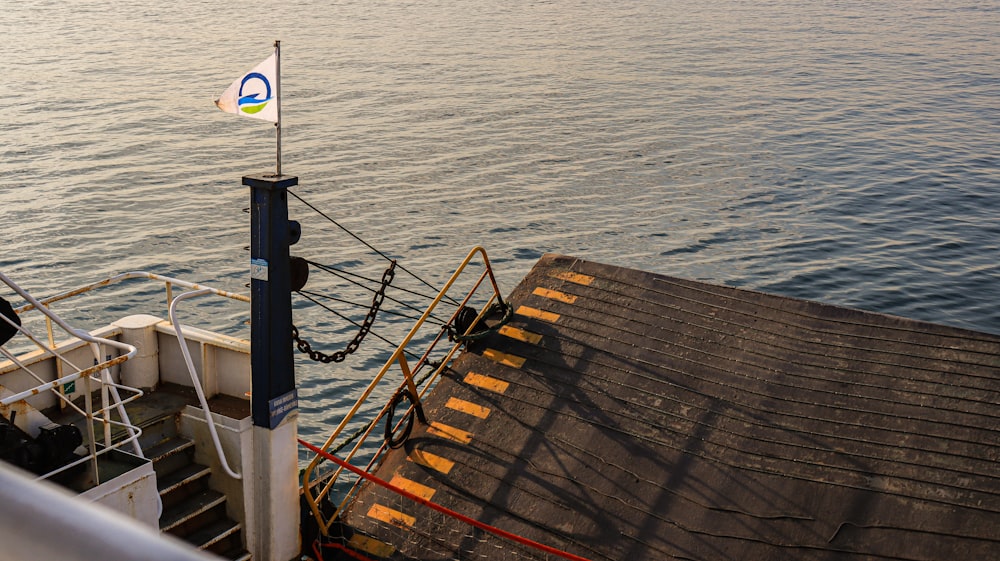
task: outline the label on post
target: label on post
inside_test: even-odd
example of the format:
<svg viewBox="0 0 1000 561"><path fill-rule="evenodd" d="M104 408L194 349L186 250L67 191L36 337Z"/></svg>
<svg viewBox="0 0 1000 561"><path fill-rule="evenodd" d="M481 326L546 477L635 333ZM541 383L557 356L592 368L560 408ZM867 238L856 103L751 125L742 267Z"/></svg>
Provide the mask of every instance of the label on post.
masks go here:
<svg viewBox="0 0 1000 561"><path fill-rule="evenodd" d="M268 262L264 259L256 258L258 259L251 259L250 273L251 279L264 281L268 281Z"/></svg>
<svg viewBox="0 0 1000 561"><path fill-rule="evenodd" d="M279 425L286 416L297 408L298 401L297 398L297 389L294 389L289 392L281 396L276 397L268 401L269 411L269 428L273 429Z"/></svg>

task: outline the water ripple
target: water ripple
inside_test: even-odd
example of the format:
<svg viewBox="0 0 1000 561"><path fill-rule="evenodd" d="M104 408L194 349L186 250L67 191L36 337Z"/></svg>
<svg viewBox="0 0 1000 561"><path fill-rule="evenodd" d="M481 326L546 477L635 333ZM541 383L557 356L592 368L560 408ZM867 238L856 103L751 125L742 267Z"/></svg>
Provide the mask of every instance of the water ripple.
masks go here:
<svg viewBox="0 0 1000 561"><path fill-rule="evenodd" d="M510 290L545 251L1000 333L1000 314L995 307L1000 279L1000 170L999 8L993 3L912 1L815 3L798 0L679 2L665 10L663 3L414 1L279 2L233 26L210 2L191 2L183 10L147 0L77 3L24 0L6 6L0 29L7 41L5 120L0 147L0 238L4 270L43 294L127 269L148 269L245 290L247 195L239 177L272 169L275 136L270 125L217 112L211 101L241 71L265 57L272 37L283 39L284 167L301 178L297 192L431 282L440 283L472 245L483 244L498 265L503 290ZM336 368L303 367L302 391L308 398L305 426L338 410L390 345L375 339L369 356ZM297 253L379 278L385 263L333 226L293 201L292 212L305 226ZM310 305L298 304L297 319L322 341L345 343L355 327ZM316 277L317 287L363 303L372 296L359 288ZM407 330L406 320L378 326L378 333L397 341ZM216 318L225 330L243 330L235 311Z"/></svg>

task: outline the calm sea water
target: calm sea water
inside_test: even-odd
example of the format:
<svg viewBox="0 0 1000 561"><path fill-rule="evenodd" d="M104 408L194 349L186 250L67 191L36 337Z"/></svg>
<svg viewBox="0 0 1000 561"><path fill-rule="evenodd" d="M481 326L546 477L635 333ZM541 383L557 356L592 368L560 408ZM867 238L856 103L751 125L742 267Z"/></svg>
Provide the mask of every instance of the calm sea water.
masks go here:
<svg viewBox="0 0 1000 561"><path fill-rule="evenodd" d="M208 1L21 0L6 4L0 16L4 102L0 156L0 268L40 296L125 270L149 270L241 291L248 278L246 192L240 177L273 169L275 135L270 124L220 113L211 102L233 79L269 55L274 39L282 40L284 172L300 176L298 194L426 279L440 284L472 245L484 244L497 266L504 291L509 291L543 252L560 252L593 260L1000 333L1000 0L688 1L301 0L220 6ZM388 346L375 340L373 356L334 368L303 370L306 428L339 410ZM378 277L385 263L301 205L292 206L305 231L296 253ZM318 338L343 344L355 329L342 320L300 302L301 321ZM96 308L80 318L99 322L131 304L125 295L111 310ZM408 322L395 320L374 330L398 341ZM238 312L221 314L222 329L241 330ZM324 279L315 288L365 298Z"/></svg>

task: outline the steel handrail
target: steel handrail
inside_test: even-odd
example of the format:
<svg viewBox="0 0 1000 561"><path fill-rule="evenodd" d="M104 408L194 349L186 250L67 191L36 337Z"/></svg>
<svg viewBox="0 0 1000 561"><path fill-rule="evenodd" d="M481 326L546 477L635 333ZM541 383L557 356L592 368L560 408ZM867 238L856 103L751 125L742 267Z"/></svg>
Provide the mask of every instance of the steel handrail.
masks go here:
<svg viewBox="0 0 1000 561"><path fill-rule="evenodd" d="M142 271L133 271L115 275L72 289L59 293L49 297L30 301L26 304L14 309L15 313L19 314L41 307L47 308L50 304L85 294L94 290L117 284L124 281L136 279L157 281L165 283L166 303L168 308L173 299L173 287L177 286L189 290L207 290L216 295L249 304L250 299L248 295L221 290L203 285L164 275ZM46 325L49 341L48 349L53 349L55 345L52 327L52 320L46 317ZM57 362L57 370L61 376L62 362ZM45 349L45 345L35 342L39 347Z"/></svg>
<svg viewBox="0 0 1000 561"><path fill-rule="evenodd" d="M418 395L417 404L421 401L433 386L439 375L444 371L454 355L463 343L459 343L453 345L434 371L428 377ZM357 442L348 454L345 461L349 461L360 451L361 447L374 428L377 421L382 419L388 412L389 402L376 415L375 420L359 438ZM444 333L443 329L429 346L410 375L403 354L399 358L400 366L409 379L415 376L421 366L425 364L429 354L440 340ZM334 517L346 506L363 480L359 479L348 491L334 513ZM365 469L370 470L381 455L385 452L387 443L383 441ZM324 490L328 493L344 468L339 468L331 474ZM393 431L395 431L417 405L412 404L402 416ZM495 299L495 295L488 300L483 310L477 317L477 321L482 318ZM470 293L460 304L459 308L465 305L472 293ZM448 323L453 322L455 318L453 314ZM473 291L480 286L478 282ZM403 385L407 383L405 379Z"/></svg>
<svg viewBox="0 0 1000 561"><path fill-rule="evenodd" d="M78 371L38 387L16 394L11 395L0 400L0 405L11 405L41 392L39 388L47 389L68 406L84 417L102 422L106 427L117 426L125 428L130 437L112 445L106 430L106 440L104 450L96 451L92 446L91 451L96 456L131 443L138 456L143 457L137 438L143 433L139 427L132 425L126 414L122 416L122 421L114 421L109 416L110 406L106 405L95 412L87 413L86 406L82 409L57 390L62 384L83 378L89 383L90 375L98 371L102 371L102 384L113 388L116 401L115 405L121 414L124 405L141 397L144 393L139 389L114 383L109 376L104 376L110 366L124 362L125 355L82 371L54 349L47 349L58 360L58 364L67 363ZM15 365L41 382L41 377L34 373L29 366L5 349L0 348L1 353ZM41 478L48 478L71 467L90 460L88 456L45 474ZM122 400L116 389L134 392L131 396ZM44 349L28 331L23 333ZM93 439L92 431L88 431L88 437Z"/></svg>
<svg viewBox="0 0 1000 561"><path fill-rule="evenodd" d="M160 281L166 283L167 299L168 306L172 298L172 286L175 285L190 290L198 290L205 289L216 295L248 303L250 299L248 295L221 290L195 283L159 274L142 271L133 271L116 275L36 301L46 306L52 303L67 299L96 289L115 284L126 280L141 279ZM35 308L37 304L33 302L15 309L18 314Z"/></svg>
<svg viewBox="0 0 1000 561"><path fill-rule="evenodd" d="M36 309L45 316L51 333L51 326L48 322L53 322L74 337L89 344L94 354L96 365L82 370L53 349L41 344L27 329L4 318L5 321L24 334L41 349L52 354L60 365L63 361L77 371L73 374L61 377L53 382L45 383L0 400L0 405L11 405L47 390L55 392L63 401L70 401L57 390L62 383L83 378L87 385L85 396L85 413L89 445L89 456L73 462L74 465L88 461L94 462L94 474L96 478L98 472L96 464L98 454L92 420L99 420L105 425L105 439L106 449L121 447L131 442L138 455L143 456L137 440L141 430L131 424L124 409L124 403L117 391L117 387L112 387L112 393L124 426L130 437L112 446L110 434L110 405L107 393L108 384L112 384L109 368L126 361L137 354L137 350L134 346L108 339L94 336L87 332L73 327L0 271L0 280L22 297L32 309ZM101 371L102 397L103 408L98 409L104 415L95 417L89 384L92 374ZM106 345L126 352L113 359L101 361L101 345ZM47 477L69 467L65 466L41 477ZM136 392L137 396L143 395L140 389L121 387Z"/></svg>
<svg viewBox="0 0 1000 561"><path fill-rule="evenodd" d="M47 307L47 302L38 300L11 280L4 273L0 272L0 279L29 303L29 304L14 311L19 314L30 309L37 309L50 320L53 321L71 335L86 342L104 344L126 351L128 358L132 358L137 352L136 347L119 342L92 336L88 332L72 327Z"/></svg>
<svg viewBox="0 0 1000 561"><path fill-rule="evenodd" d="M503 301L488 257L484 248L477 246L471 250L389 358L375 376L349 411L320 448L325 453L340 435L385 375L395 364L399 365L405 376L397 391L409 386L414 397L410 410L417 406L422 398L464 342L455 342L440 365L435 369L419 394L415 391L414 376L426 362L431 352L444 334L440 332L411 371L406 361L405 354L412 340L477 254L481 255L485 270L461 303L459 309L469 301L488 276L494 291L488 303L478 315L477 321L483 318L494 301ZM339 467L330 475L323 478L326 482L322 489L314 495L314 487L323 481L312 482L312 474L324 457L317 453L303 471L303 494L323 534L327 534L337 515L350 498L353 488L335 512L328 518L324 516L319 505L332 489L344 467ZM390 404L386 402L372 423L355 445L345 460L349 462L361 448L364 441L374 428L375 423L387 413ZM369 468L385 450L384 442L369 464ZM454 321L457 310L448 323Z"/></svg>
<svg viewBox="0 0 1000 561"><path fill-rule="evenodd" d="M212 291L204 288L183 293L172 300L169 309L169 317L175 331L183 357L200 404L203 410L205 419L222 468L232 478L240 480L242 475L232 470L229 465L216 430L215 424L197 373L190 355L186 340L183 335L181 326L176 317L176 306L180 301L195 297L202 296Z"/></svg>
<svg viewBox="0 0 1000 561"><path fill-rule="evenodd" d="M138 455L143 456L137 440L142 430L131 424L124 410L124 404L144 395L141 390L113 383L110 379L109 368L119 365L135 355L137 351L134 347L109 339L92 336L88 333L71 327L48 308L50 304L85 294L98 289L134 279L152 280L164 283L168 306L175 301L172 293L175 286L205 294L209 293L246 303L251 302L248 295L221 290L168 276L142 271L133 271L119 274L41 299L35 299L0 271L0 279L18 293L27 303L13 310L19 315L36 309L44 315L50 344L45 344L21 326L14 326L28 337L38 348L55 357L59 376L53 382L45 382L37 386L2 399L0 404L9 405L45 391L52 391L61 401L87 417L102 422L105 426L105 439L109 440L110 426L123 426L129 436L113 445L107 441L105 449L97 450L92 423L87 423L91 450L87 457L43 476L47 477L83 461L96 460L97 456L131 443ZM53 331L53 323L81 341L108 345L127 352L109 360L101 361L99 353L95 354L98 364L85 368L80 368L74 365L57 351ZM96 372L102 372L102 396L111 391L117 403L108 405L94 411L91 406L90 389L85 390L86 411L80 409L58 390L63 384L81 379L87 383ZM5 352L5 356L13 363L38 379L25 365ZM122 422L111 420L109 414L111 406L118 409ZM118 387L135 393L122 401L118 393ZM64 362L75 370L70 374L61 376ZM224 468L233 476L224 457L220 454ZM183 337L178 325L174 322L175 331L179 338ZM182 353L186 354L186 345L181 343ZM215 437L217 449L219 444Z"/></svg>

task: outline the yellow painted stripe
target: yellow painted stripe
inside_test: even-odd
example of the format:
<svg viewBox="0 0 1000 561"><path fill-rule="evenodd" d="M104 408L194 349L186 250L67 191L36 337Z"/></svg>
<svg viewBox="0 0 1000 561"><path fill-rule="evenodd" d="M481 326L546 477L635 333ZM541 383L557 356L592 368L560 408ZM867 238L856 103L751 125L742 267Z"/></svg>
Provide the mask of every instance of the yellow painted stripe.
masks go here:
<svg viewBox="0 0 1000 561"><path fill-rule="evenodd" d="M480 418L486 418L490 413L490 409L455 397L450 397L445 406L451 409Z"/></svg>
<svg viewBox="0 0 1000 561"><path fill-rule="evenodd" d="M541 340L542 336L538 334L533 333L514 327L507 325L500 327L499 333L505 336L531 344L536 344Z"/></svg>
<svg viewBox="0 0 1000 561"><path fill-rule="evenodd" d="M464 379L464 382L470 385L476 386L496 393L503 394L509 386L508 382L484 375L473 372L468 372Z"/></svg>
<svg viewBox="0 0 1000 561"><path fill-rule="evenodd" d="M525 362L524 358L509 354L503 353L494 349L488 349L483 350L483 356L500 364L515 368L521 368Z"/></svg>
<svg viewBox="0 0 1000 561"><path fill-rule="evenodd" d="M366 514L371 518L400 527L405 526L412 527L415 521L415 517L403 513L375 503Z"/></svg>
<svg viewBox="0 0 1000 561"><path fill-rule="evenodd" d="M558 301L565 303L571 304L575 303L577 296L554 290L552 290L540 287L536 287L533 292L535 295Z"/></svg>
<svg viewBox="0 0 1000 561"><path fill-rule="evenodd" d="M452 440L465 444L469 444L474 434L439 422L433 421L427 431L429 433L433 435Z"/></svg>
<svg viewBox="0 0 1000 561"><path fill-rule="evenodd" d="M522 316L538 319L552 323L556 322L560 317L561 315L521 305L515 313Z"/></svg>
<svg viewBox="0 0 1000 561"><path fill-rule="evenodd" d="M594 278L595 277L567 271L555 271L550 272L550 276L558 279L563 280L577 284L588 286L593 282Z"/></svg>
<svg viewBox="0 0 1000 561"><path fill-rule="evenodd" d="M352 548L372 555L381 558L387 558L391 556L395 553L395 547L388 544L363 535L359 533L354 533L348 541L348 545Z"/></svg>
<svg viewBox="0 0 1000 561"><path fill-rule="evenodd" d="M431 453L416 449L408 457L409 460L444 474L448 474L454 466L454 462L442 457Z"/></svg>
<svg viewBox="0 0 1000 561"><path fill-rule="evenodd" d="M390 482L390 484L407 491L428 501L435 493L435 489L414 481L410 480L399 475L394 475Z"/></svg>

